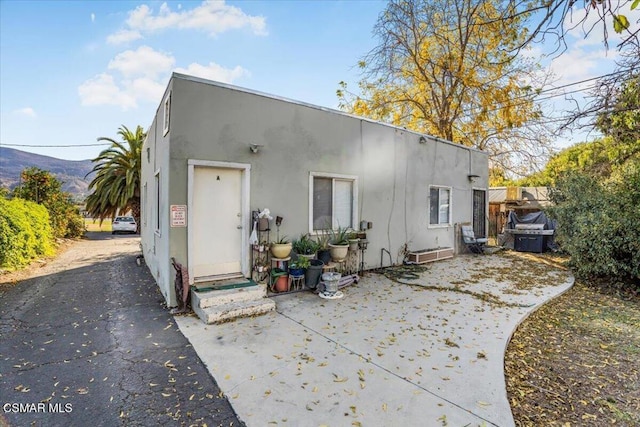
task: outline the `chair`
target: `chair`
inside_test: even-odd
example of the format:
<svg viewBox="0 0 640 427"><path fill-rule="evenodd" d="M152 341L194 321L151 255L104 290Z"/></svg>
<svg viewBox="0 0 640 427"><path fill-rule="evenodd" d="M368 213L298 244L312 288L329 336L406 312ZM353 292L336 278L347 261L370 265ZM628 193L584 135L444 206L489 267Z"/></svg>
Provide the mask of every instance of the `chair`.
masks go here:
<svg viewBox="0 0 640 427"><path fill-rule="evenodd" d="M476 238L472 226L468 225L462 225L461 229L463 240L467 248L473 253L480 254L484 254L484 245L488 242L488 238Z"/></svg>

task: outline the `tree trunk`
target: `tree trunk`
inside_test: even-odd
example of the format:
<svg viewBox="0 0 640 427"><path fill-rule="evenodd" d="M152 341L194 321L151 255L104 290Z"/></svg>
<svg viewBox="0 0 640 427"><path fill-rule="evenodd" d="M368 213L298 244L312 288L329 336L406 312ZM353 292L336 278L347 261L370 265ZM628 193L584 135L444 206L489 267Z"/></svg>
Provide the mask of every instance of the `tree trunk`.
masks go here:
<svg viewBox="0 0 640 427"><path fill-rule="evenodd" d="M141 209L140 199L139 197L131 199L130 208L133 216L136 222L137 228L136 232L139 233L140 231Z"/></svg>

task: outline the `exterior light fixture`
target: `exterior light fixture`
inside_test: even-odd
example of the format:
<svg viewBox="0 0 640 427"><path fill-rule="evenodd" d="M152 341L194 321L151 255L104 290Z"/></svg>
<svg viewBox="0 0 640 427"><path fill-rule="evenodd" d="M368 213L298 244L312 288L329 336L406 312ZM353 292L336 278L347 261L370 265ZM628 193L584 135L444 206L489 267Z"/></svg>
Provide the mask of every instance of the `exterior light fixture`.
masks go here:
<svg viewBox="0 0 640 427"><path fill-rule="evenodd" d="M264 146L263 145L255 144L250 144L250 149L252 153L256 154L258 153L260 148Z"/></svg>
<svg viewBox="0 0 640 427"><path fill-rule="evenodd" d="M474 182L481 176L473 174L469 174L468 177L468 178L470 182Z"/></svg>

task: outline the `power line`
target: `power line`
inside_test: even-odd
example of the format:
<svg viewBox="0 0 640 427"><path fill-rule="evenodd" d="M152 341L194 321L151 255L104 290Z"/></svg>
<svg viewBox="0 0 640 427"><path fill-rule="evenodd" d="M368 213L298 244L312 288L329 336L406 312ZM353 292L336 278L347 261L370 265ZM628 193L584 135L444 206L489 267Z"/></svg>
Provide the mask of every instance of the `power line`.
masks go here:
<svg viewBox="0 0 640 427"><path fill-rule="evenodd" d="M555 87L542 90L535 95L529 94L522 95L511 98L506 102L500 103L494 108L484 111L485 113L489 113L499 111L508 108L516 107L520 105L524 105L530 102L535 102L537 103L559 97L575 93L587 92L596 88L598 84L592 84L586 87L556 94L552 94L542 98L536 98L541 94L558 90L592 81L614 76L618 74L626 73L635 70L632 68L627 68L610 73ZM468 117L472 115L474 109L480 109L483 107L471 105L469 110L464 109L462 114ZM514 103L512 102L520 99L524 99L524 102ZM628 77L625 81L629 81Z"/></svg>
<svg viewBox="0 0 640 427"><path fill-rule="evenodd" d="M89 144L67 145L42 145L20 144L9 144L0 142L0 146L23 147L47 148L64 148L79 147L100 146L107 145L111 145L111 143L99 143Z"/></svg>

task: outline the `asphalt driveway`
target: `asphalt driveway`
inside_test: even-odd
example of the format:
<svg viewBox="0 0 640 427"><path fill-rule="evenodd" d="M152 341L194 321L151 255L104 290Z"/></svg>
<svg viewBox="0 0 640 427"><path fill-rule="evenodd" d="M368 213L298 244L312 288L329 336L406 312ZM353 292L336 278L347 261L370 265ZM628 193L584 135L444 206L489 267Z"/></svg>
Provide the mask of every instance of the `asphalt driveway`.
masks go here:
<svg viewBox="0 0 640 427"><path fill-rule="evenodd" d="M21 282L0 297L0 425L76 426L241 425L228 402L163 305L163 298L145 266L138 267L135 260L139 250L139 237L113 236L107 233L88 233L89 239L76 243L58 258L34 272L36 277Z"/></svg>
<svg viewBox="0 0 640 427"><path fill-rule="evenodd" d="M249 426L286 425L297 426L386 425L483 425L514 426L506 394L503 367L504 352L511 334L519 323L542 303L570 288L574 281L570 274L527 255L513 253L481 256L461 256L429 265L426 271L387 270L388 276L370 273L357 284L343 289L344 299L327 301L307 292L276 297L277 311L260 317L242 319L222 325L208 326L193 317L177 317L177 323L228 397L239 417Z"/></svg>

